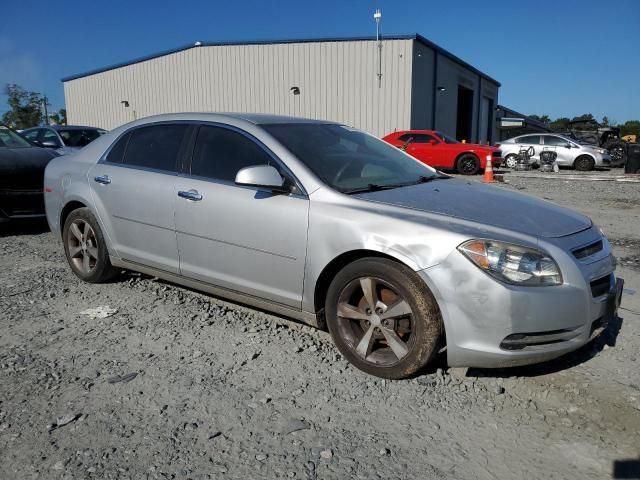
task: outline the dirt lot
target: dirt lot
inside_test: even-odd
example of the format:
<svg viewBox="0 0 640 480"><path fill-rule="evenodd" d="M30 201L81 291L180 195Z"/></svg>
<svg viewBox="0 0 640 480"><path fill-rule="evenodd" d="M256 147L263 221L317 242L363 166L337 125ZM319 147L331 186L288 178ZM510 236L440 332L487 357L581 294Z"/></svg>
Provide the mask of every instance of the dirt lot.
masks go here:
<svg viewBox="0 0 640 480"><path fill-rule="evenodd" d="M640 288L640 184L533 179L510 174L504 187L545 198L588 214L608 234L620 263L618 273L627 282L620 318L596 341L571 355L543 365L509 370L448 370L441 357L423 376L407 381L383 381L356 371L337 353L327 333L136 274L128 274L108 285L87 285L76 279L65 263L60 243L40 224L6 228L0 234L0 478L237 478L358 479L453 478L640 478L640 294L634 292ZM110 317L95 320L80 312L101 305L118 310Z"/></svg>

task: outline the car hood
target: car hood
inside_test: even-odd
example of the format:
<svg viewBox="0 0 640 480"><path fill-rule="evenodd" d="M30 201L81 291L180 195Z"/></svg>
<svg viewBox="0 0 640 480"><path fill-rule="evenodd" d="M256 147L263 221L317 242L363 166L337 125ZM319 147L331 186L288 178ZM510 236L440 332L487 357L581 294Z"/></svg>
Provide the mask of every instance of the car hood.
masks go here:
<svg viewBox="0 0 640 480"><path fill-rule="evenodd" d="M53 151L37 147L32 147L28 148L0 148L0 187L15 189L43 189L44 169L51 159L57 156Z"/></svg>
<svg viewBox="0 0 640 480"><path fill-rule="evenodd" d="M418 210L430 213L439 214L519 232L532 236L549 238L566 236L586 229L591 226L591 220L583 215L552 203L519 193L474 182L450 179L400 188L359 194L355 197L365 200Z"/></svg>

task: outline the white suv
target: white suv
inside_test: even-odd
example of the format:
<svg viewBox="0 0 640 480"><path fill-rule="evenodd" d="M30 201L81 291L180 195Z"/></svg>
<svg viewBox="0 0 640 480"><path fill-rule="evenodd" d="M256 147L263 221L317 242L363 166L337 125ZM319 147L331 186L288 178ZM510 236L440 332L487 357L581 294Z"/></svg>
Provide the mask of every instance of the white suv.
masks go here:
<svg viewBox="0 0 640 480"><path fill-rule="evenodd" d="M540 153L544 150L551 150L557 152L557 162L559 166L573 167L577 170L586 171L591 170L595 167L604 167L610 165L611 159L608 151L595 145L581 144L564 136L556 134L529 134L502 141L499 145L505 159L505 165L511 168L515 167L518 153L522 149L533 148L532 163L540 164Z"/></svg>

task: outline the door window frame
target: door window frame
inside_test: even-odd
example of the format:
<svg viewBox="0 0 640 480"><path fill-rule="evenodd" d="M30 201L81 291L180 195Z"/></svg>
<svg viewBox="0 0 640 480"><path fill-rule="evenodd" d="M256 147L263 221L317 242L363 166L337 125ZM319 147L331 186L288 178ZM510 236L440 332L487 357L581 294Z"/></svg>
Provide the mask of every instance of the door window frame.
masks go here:
<svg viewBox="0 0 640 480"><path fill-rule="evenodd" d="M274 162L280 174L290 178L296 186L298 192L292 192L287 195L295 197L308 198L308 195L301 182L283 161L262 142L250 133L240 128L230 125L217 122L197 121L191 121L190 123L195 126L191 144L188 149L189 153L186 157L181 169L179 176L185 178L192 178L196 180L240 188L260 191L271 192L271 188L243 185L239 185L232 181L201 176L190 174L190 170L199 130L201 126L219 127L239 134L255 144L259 148L265 152Z"/></svg>
<svg viewBox="0 0 640 480"><path fill-rule="evenodd" d="M186 120L177 120L173 121L169 120L135 126L124 131L111 143L107 149L101 156L97 164L103 164L117 167L150 172L173 176L178 176L182 170L187 155L190 155L193 139L193 134L195 129L193 122ZM121 162L112 162L107 159L111 151L118 142L125 136L139 129L163 125L187 125L187 130L183 139L177 155L173 171L169 170L134 165L125 163L126 154L131 138L131 134L124 149Z"/></svg>

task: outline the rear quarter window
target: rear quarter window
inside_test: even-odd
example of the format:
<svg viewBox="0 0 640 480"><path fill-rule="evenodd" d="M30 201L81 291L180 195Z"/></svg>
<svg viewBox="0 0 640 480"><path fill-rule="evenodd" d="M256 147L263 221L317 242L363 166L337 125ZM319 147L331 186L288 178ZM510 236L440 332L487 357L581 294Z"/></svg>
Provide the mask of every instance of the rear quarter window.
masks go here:
<svg viewBox="0 0 640 480"><path fill-rule="evenodd" d="M121 136L117 141L111 148L107 154L105 161L113 163L122 163L125 152L130 136L130 131L124 134L126 135Z"/></svg>

